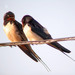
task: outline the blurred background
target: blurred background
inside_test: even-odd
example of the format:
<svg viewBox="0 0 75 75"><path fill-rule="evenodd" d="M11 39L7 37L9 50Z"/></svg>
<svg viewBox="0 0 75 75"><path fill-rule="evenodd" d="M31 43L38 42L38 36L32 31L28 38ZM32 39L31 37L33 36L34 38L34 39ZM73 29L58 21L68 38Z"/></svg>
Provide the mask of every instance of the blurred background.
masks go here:
<svg viewBox="0 0 75 75"><path fill-rule="evenodd" d="M24 15L30 15L34 17L40 24L47 28L47 29L52 36L53 38L57 38L70 37L75 36L75 0L0 0L0 43L9 42L10 42L6 36L3 30L3 17L6 12L11 11L15 14L15 19L21 23L21 20ZM37 63L35 62L31 59L25 54L17 47L0 47L0 75L36 75L34 74L38 75L42 74L43 75L60 75L75 75L75 62L70 59L59 51L51 47L44 44L45 45L32 45L32 47L34 50L48 66L51 70L51 72L47 72L47 70L43 67L41 63ZM75 59L75 41L65 41L61 42L58 43L62 44L65 47L72 51L70 52L72 53L68 54L68 55Z"/></svg>

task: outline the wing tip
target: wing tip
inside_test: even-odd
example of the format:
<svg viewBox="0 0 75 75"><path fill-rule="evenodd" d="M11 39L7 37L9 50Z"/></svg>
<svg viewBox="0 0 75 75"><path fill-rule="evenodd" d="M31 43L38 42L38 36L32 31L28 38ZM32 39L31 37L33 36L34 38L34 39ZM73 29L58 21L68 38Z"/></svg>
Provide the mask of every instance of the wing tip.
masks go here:
<svg viewBox="0 0 75 75"><path fill-rule="evenodd" d="M27 49L26 48L24 45L20 45L22 46L18 46L23 52L35 61L38 62L38 59Z"/></svg>

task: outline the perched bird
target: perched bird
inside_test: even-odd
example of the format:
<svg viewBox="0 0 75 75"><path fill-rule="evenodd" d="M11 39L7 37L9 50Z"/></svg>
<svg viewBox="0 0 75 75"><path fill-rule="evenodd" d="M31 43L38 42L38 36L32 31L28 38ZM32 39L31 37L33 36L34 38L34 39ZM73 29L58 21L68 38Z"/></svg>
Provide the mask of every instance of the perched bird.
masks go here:
<svg viewBox="0 0 75 75"><path fill-rule="evenodd" d="M39 41L43 40L52 39L51 35L49 33L45 27L44 27L31 16L30 15L26 15L22 18L21 22L22 20L22 24L23 30L25 34L28 39L28 40L33 41ZM67 53L68 53L72 52L61 45L57 42L52 42L54 43L48 43L47 45L51 46L59 50L60 51L73 60L71 57L66 54Z"/></svg>
<svg viewBox="0 0 75 75"><path fill-rule="evenodd" d="M27 41L27 39L24 33L23 32L22 26L19 22L15 20L15 16L13 12L10 11L8 12L4 15L4 20L3 27L4 31L6 34L6 35L11 42L18 42L23 41ZM47 70L49 70L48 66L44 63L41 59L33 50L30 45L18 45L19 48L31 58L35 61L38 62L38 61L42 63Z"/></svg>

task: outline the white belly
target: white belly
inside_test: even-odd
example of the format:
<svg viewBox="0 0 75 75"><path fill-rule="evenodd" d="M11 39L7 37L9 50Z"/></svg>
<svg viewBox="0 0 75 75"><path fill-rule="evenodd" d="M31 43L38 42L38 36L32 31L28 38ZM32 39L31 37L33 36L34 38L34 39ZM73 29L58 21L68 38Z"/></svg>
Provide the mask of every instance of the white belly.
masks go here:
<svg viewBox="0 0 75 75"><path fill-rule="evenodd" d="M43 40L41 37L37 35L33 32L32 32L30 27L26 24L23 29L24 32L28 40L33 41L38 41Z"/></svg>
<svg viewBox="0 0 75 75"><path fill-rule="evenodd" d="M15 42L21 41L21 37L20 36L18 31L17 33L17 29L15 25L12 24L14 23L10 24L10 22L5 26L3 26L4 31L6 34L6 35L10 41Z"/></svg>

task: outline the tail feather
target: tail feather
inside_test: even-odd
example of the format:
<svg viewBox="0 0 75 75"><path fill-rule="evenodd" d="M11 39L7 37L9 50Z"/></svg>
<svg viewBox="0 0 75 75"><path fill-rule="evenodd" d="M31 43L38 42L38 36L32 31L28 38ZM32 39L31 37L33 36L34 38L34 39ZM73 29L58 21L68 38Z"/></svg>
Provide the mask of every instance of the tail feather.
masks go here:
<svg viewBox="0 0 75 75"><path fill-rule="evenodd" d="M39 62L45 67L48 72L51 71L49 67L40 59L39 58Z"/></svg>
<svg viewBox="0 0 75 75"><path fill-rule="evenodd" d="M36 55L36 57L41 64L45 67L48 72L51 71L49 68L43 61L32 49L31 52L32 52L35 57Z"/></svg>
<svg viewBox="0 0 75 75"><path fill-rule="evenodd" d="M68 57L72 60L75 61L75 60L66 54L67 53L68 53L72 52L71 51L62 46L58 43L56 42L52 42L54 43L47 44L59 50ZM66 52L66 53L65 53L65 52Z"/></svg>
<svg viewBox="0 0 75 75"><path fill-rule="evenodd" d="M67 53L61 52L64 54L72 60L75 61L75 60L66 54Z"/></svg>
<svg viewBox="0 0 75 75"><path fill-rule="evenodd" d="M18 46L18 47L31 58L35 61L38 62L38 61L45 67L47 71L50 71L49 67L45 64L41 58L35 53L29 45L22 45ZM27 48L26 49L26 47L27 47Z"/></svg>
<svg viewBox="0 0 75 75"><path fill-rule="evenodd" d="M30 51L31 50L29 50L23 45L21 45L17 47L19 47L19 48L31 58L35 61L38 62L37 58L34 56L33 55Z"/></svg>
<svg viewBox="0 0 75 75"><path fill-rule="evenodd" d="M43 61L33 50L32 52L35 57L36 55L37 60L43 65L48 72L51 71L49 68Z"/></svg>
<svg viewBox="0 0 75 75"><path fill-rule="evenodd" d="M70 53L71 51L62 46L58 43L56 42L52 42L54 43L47 44L61 51L62 52Z"/></svg>

